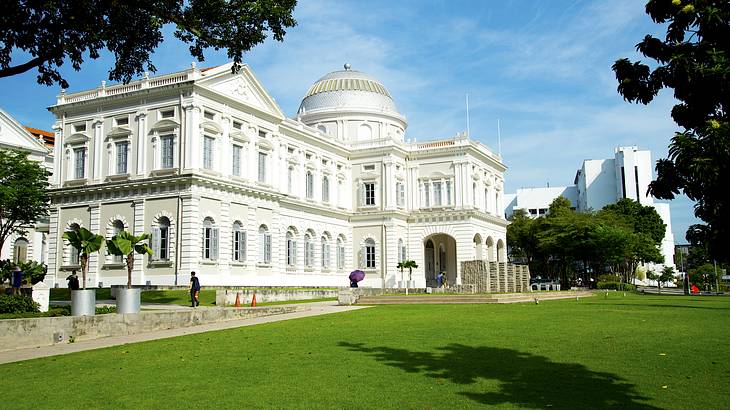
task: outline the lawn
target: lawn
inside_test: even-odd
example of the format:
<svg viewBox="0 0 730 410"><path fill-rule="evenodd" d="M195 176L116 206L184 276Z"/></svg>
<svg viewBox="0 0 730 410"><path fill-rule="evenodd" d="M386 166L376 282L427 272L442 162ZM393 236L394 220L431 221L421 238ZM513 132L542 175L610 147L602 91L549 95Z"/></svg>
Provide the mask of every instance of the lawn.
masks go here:
<svg viewBox="0 0 730 410"><path fill-rule="evenodd" d="M453 408L490 407L505 408L652 409L656 408L699 409L728 408L727 388L730 384L730 371L725 346L730 338L730 298L627 295L614 293L604 296L526 304L494 305L395 305L374 307L355 311L122 346L0 366L4 390L16 392L7 404L15 408L228 408Z"/></svg>

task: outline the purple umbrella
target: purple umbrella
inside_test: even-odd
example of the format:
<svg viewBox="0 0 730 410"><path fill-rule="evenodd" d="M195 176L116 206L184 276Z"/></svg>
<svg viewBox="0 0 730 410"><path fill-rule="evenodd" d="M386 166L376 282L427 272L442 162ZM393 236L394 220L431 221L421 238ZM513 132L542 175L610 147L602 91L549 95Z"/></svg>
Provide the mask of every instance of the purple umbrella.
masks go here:
<svg viewBox="0 0 730 410"><path fill-rule="evenodd" d="M350 281L359 282L363 280L365 276L364 272L360 270L353 270L349 276Z"/></svg>

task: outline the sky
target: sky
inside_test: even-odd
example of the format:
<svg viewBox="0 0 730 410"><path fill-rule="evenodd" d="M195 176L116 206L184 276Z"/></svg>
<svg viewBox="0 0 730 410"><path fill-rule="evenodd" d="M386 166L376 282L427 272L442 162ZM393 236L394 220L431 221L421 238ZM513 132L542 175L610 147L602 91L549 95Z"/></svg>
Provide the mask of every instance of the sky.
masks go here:
<svg viewBox="0 0 730 410"><path fill-rule="evenodd" d="M448 138L466 130L466 94L469 99L470 136L501 153L508 170L505 175L505 191L512 194L517 188L570 185L583 160L611 158L616 146L633 145L652 151L653 160L666 157L669 140L677 129L669 114L675 101L670 90L665 90L648 106L626 103L618 93L611 66L617 58L639 59L634 46L647 34L662 35L662 27L652 22L644 11L643 2L636 0L614 0L398 1L300 0L293 14L299 24L287 32L283 42L268 40L247 54L244 59L287 115L294 116L308 88L325 73L341 69L344 62L379 79L390 91L400 112L408 117L407 139L426 140ZM0 106L25 125L50 130L54 120L45 108L53 104L60 88L37 85L33 71L0 80ZM105 53L99 59L87 61L77 73L67 64L61 68L72 92L97 87L112 67L113 57ZM152 57L158 75L187 68L193 60L186 45L173 38L168 27L165 41ZM693 203L684 196L670 202L675 243L684 243L687 226L700 222L693 216ZM225 52L207 51L202 67L227 63ZM12 57L19 63L28 57L19 52ZM501 140L499 145L497 127L499 121Z"/></svg>

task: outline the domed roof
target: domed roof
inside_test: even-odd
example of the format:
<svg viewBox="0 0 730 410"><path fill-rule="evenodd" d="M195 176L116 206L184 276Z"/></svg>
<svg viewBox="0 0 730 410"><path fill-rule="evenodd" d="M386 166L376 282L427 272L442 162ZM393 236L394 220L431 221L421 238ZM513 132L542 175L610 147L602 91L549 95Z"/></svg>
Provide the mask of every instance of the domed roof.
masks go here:
<svg viewBox="0 0 730 410"><path fill-rule="evenodd" d="M333 111L345 109L350 110L359 110L383 112L400 115L389 92L378 80L367 74L350 69L350 65L345 63L345 69L329 73L318 80L311 86L301 104L298 111L300 115L324 111Z"/></svg>

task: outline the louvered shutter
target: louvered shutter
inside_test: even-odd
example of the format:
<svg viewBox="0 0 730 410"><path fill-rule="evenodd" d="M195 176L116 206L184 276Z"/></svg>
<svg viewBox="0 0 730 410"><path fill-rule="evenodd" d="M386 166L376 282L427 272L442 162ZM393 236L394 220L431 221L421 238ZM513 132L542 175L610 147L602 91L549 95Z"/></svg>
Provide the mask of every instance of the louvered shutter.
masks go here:
<svg viewBox="0 0 730 410"><path fill-rule="evenodd" d="M153 254L151 255L150 259L155 260L160 260L160 253L161 248L160 243L161 240L160 229L159 227L153 227L151 233L151 241Z"/></svg>
<svg viewBox="0 0 730 410"><path fill-rule="evenodd" d="M211 246L210 257L211 259L216 260L218 259L218 237L219 237L218 233L219 231L217 227L215 228L211 228L211 238L210 243L211 241L210 248Z"/></svg>

